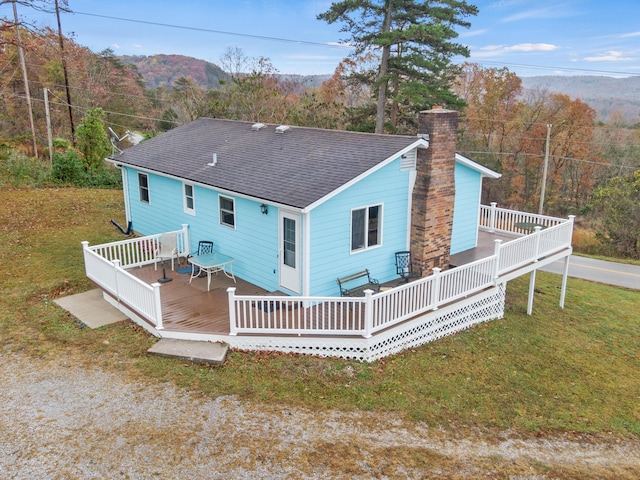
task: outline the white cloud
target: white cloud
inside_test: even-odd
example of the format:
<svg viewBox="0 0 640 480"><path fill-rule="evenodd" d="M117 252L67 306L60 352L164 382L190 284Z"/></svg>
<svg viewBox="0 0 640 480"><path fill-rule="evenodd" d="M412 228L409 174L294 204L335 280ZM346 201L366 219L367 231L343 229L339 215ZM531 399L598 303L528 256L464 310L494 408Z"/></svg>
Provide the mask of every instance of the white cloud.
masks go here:
<svg viewBox="0 0 640 480"><path fill-rule="evenodd" d="M477 30L460 32L459 35L460 38L467 38L482 35L488 32L488 29L481 29Z"/></svg>
<svg viewBox="0 0 640 480"><path fill-rule="evenodd" d="M640 36L640 31L635 31L637 32L632 32L625 34L620 35L618 38L629 38L636 37Z"/></svg>
<svg viewBox="0 0 640 480"><path fill-rule="evenodd" d="M119 44L115 44L115 43L111 45L114 49L119 49L121 48Z"/></svg>
<svg viewBox="0 0 640 480"><path fill-rule="evenodd" d="M529 52L536 51L552 51L558 49L559 47L555 45L551 44L543 43L522 43L524 44L519 44L504 48L506 52L515 51Z"/></svg>
<svg viewBox="0 0 640 480"><path fill-rule="evenodd" d="M328 60L333 60L336 58L335 57L323 55L313 55L297 54L294 54L290 55L285 55L284 57L289 59L304 60L311 60L315 61Z"/></svg>
<svg viewBox="0 0 640 480"><path fill-rule="evenodd" d="M332 46L344 48L350 48L348 49L355 48L355 47L348 43L340 42L328 42L326 43L328 46Z"/></svg>
<svg viewBox="0 0 640 480"><path fill-rule="evenodd" d="M491 45L483 47L477 50L473 50L472 55L474 57L490 57L497 56L514 52L541 52L539 51L548 52L561 48L553 44L541 43L523 43L509 46L501 45Z"/></svg>
<svg viewBox="0 0 640 480"><path fill-rule="evenodd" d="M133 47L137 49L143 48L143 45L139 44L134 44Z"/></svg>
<svg viewBox="0 0 640 480"><path fill-rule="evenodd" d="M624 53L619 51L609 51L602 54L594 56L586 57L582 60L589 62L601 62L622 61L635 60L631 57L624 56Z"/></svg>

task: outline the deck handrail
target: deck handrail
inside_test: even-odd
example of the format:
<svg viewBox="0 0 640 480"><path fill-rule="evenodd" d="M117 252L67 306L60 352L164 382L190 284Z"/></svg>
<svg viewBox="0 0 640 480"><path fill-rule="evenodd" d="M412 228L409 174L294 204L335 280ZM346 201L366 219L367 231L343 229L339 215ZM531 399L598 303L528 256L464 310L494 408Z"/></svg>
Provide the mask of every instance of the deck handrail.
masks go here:
<svg viewBox="0 0 640 480"><path fill-rule="evenodd" d="M106 292L119 302L123 302L126 306L150 321L158 331L163 329L161 304L159 283L148 284L134 276L121 267L119 259L110 261L100 255L89 247L88 242L82 241L83 251L87 277L96 283Z"/></svg>
<svg viewBox="0 0 640 480"><path fill-rule="evenodd" d="M234 287L228 290L230 329L231 336L243 333L346 336L353 335L368 337L379 331L497 284L500 276L564 249L570 248L574 217L562 219L499 209L493 203L490 207L481 206L480 227L502 232L521 233L515 223L535 223L532 231L525 231L520 238L504 243L496 239L494 254L478 261L445 271L434 269L432 275L376 294L367 290L364 297L307 297L236 295ZM153 258L148 249L160 238L159 234L90 247L83 241L86 272L88 277L114 296L152 321L158 329L162 328L159 286L149 286L127 272L125 268L152 263ZM189 251L188 226L184 224L182 230L177 231L181 255Z"/></svg>
<svg viewBox="0 0 640 480"><path fill-rule="evenodd" d="M228 288L231 336L241 333L361 335L366 338L379 331L421 314L436 310L441 306L481 291L497 284L501 275L559 251L570 247L574 216L560 222L550 222L547 229L537 224L532 233L503 244L498 239L492 256L443 272L436 267L431 275L380 293L366 291L364 297L305 297L236 295L234 287ZM348 320L346 307L351 312L357 308L354 318ZM347 327L334 328L337 322L348 322ZM297 316L289 313L292 309L298 311ZM333 313L333 317L326 318L327 313ZM310 305L313 310L307 312Z"/></svg>
<svg viewBox="0 0 640 480"><path fill-rule="evenodd" d="M159 247L161 236L165 234L176 234L177 238L178 257L186 257L190 252L189 230L187 224L183 224L180 230L173 231L132 238L120 241L90 246L89 249L97 253L102 257L110 261L118 260L123 268L146 265L154 262L155 253Z"/></svg>
<svg viewBox="0 0 640 480"><path fill-rule="evenodd" d="M489 206L485 205L480 205L479 228L491 232L498 232L525 235L533 232L536 226L547 228L569 222L566 218L553 217L514 210L499 208L496 202L492 202Z"/></svg>

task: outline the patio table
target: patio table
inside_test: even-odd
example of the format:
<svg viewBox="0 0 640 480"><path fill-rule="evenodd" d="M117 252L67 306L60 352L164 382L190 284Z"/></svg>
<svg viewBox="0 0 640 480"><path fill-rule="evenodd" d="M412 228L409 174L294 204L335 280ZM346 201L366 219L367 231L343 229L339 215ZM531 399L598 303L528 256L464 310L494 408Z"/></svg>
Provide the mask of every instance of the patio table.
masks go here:
<svg viewBox="0 0 640 480"><path fill-rule="evenodd" d="M200 271L203 271L207 273L207 291L210 291L211 274L221 271L228 277L232 279L236 283L235 277L232 271L232 264L235 260L234 258L217 252L207 254L192 256L187 259L192 265L192 269L190 282L199 275Z"/></svg>

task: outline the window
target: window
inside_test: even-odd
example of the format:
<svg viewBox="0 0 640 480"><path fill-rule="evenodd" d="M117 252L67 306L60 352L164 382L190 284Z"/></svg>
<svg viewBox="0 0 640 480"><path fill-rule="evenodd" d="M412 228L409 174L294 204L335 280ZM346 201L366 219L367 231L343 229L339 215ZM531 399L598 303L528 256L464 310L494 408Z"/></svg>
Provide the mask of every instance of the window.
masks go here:
<svg viewBox="0 0 640 480"><path fill-rule="evenodd" d="M380 222L382 206L378 205L352 210L351 227L351 251L357 251L373 247L381 244L381 226Z"/></svg>
<svg viewBox="0 0 640 480"><path fill-rule="evenodd" d="M184 199L184 212L192 215L195 215L195 208L194 189L193 185L184 183L183 185Z"/></svg>
<svg viewBox="0 0 640 480"><path fill-rule="evenodd" d="M227 197L219 196L219 202L220 224L233 228L235 228L235 210L234 199Z"/></svg>
<svg viewBox="0 0 640 480"><path fill-rule="evenodd" d="M140 201L144 203L149 203L149 194L148 175L143 173L138 173L139 193Z"/></svg>
<svg viewBox="0 0 640 480"><path fill-rule="evenodd" d="M285 217L283 224L283 242L284 264L292 268L296 268L296 221Z"/></svg>

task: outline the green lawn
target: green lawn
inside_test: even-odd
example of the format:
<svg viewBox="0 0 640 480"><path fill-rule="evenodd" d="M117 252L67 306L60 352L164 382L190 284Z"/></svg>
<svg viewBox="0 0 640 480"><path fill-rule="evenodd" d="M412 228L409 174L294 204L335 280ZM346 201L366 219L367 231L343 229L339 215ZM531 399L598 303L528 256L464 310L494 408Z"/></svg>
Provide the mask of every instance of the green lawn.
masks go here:
<svg viewBox="0 0 640 480"><path fill-rule="evenodd" d="M144 380L170 382L212 396L233 394L258 402L272 402L318 409L398 411L409 419L424 420L433 425L518 429L531 432L566 431L639 435L640 429L640 292L569 279L565 310L558 308L560 276L538 272L533 316L526 316L528 276L508 284L506 317L372 364L280 354L232 352L223 367L209 367L147 355L146 350L157 340L128 321L93 331L80 326L51 300L94 287L84 276L81 246L82 239L94 244L124 238L109 222L112 217L123 224L122 194L118 191L87 189L12 189L3 187L0 193L0 291L0 347L7 351L19 351L35 356L64 355L80 364L97 364Z"/></svg>

